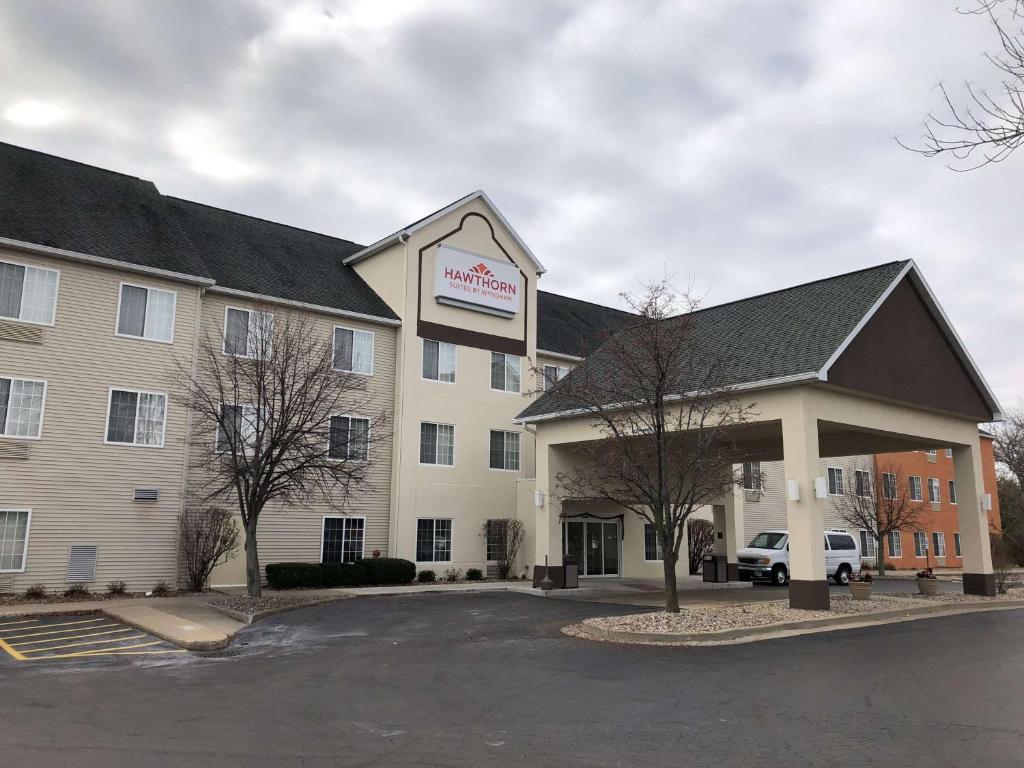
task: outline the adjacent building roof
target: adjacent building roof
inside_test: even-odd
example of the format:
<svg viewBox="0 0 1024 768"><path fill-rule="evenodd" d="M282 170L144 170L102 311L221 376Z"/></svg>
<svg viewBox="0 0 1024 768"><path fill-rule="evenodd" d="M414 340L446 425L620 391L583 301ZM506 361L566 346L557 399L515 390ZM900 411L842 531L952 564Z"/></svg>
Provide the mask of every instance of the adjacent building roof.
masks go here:
<svg viewBox="0 0 1024 768"><path fill-rule="evenodd" d="M578 358L584 357L603 343L608 334L620 330L634 315L628 312L544 291L537 291L537 349Z"/></svg>

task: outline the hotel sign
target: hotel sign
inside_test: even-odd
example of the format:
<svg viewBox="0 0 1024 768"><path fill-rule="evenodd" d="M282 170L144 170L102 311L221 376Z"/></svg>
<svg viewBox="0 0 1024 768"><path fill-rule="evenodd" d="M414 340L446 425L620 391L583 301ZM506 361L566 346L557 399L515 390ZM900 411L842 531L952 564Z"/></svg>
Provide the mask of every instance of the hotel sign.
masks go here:
<svg viewBox="0 0 1024 768"><path fill-rule="evenodd" d="M435 261L435 297L438 303L446 304L505 317L513 317L520 309L520 272L516 266L507 262L501 262L445 245L438 245Z"/></svg>

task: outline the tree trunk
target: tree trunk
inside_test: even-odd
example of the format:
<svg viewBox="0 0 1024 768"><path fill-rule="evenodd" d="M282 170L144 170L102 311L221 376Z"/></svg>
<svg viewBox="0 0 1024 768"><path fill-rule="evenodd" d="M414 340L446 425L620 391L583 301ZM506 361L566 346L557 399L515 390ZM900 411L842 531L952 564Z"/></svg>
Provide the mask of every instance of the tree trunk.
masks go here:
<svg viewBox="0 0 1024 768"><path fill-rule="evenodd" d="M876 565L879 576L885 576L885 556L883 544L884 538L880 536L876 540Z"/></svg>
<svg viewBox="0 0 1024 768"><path fill-rule="evenodd" d="M671 613L679 613L680 610L679 606L676 573L676 563L677 559L670 550L666 550L663 560L665 589L665 611Z"/></svg>
<svg viewBox="0 0 1024 768"><path fill-rule="evenodd" d="M258 553L256 531L256 520L250 520L245 526L245 546L247 589L249 597L257 598L261 596L261 574Z"/></svg>

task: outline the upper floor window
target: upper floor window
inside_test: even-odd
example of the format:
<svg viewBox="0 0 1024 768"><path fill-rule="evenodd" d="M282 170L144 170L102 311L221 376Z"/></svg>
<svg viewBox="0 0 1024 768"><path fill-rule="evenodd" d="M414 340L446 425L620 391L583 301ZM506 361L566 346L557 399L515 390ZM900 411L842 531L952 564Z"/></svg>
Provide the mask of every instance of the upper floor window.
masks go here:
<svg viewBox="0 0 1024 768"><path fill-rule="evenodd" d="M871 485L870 472L863 470L855 470L855 491L857 496L862 497L870 497L872 492Z"/></svg>
<svg viewBox="0 0 1024 768"><path fill-rule="evenodd" d="M928 478L928 485L929 501L932 503L940 503L940 486L938 478Z"/></svg>
<svg viewBox="0 0 1024 768"><path fill-rule="evenodd" d="M503 353L491 352L491 389L501 391L520 392L520 357Z"/></svg>
<svg viewBox="0 0 1024 768"><path fill-rule="evenodd" d="M543 391L547 391L553 387L555 383L565 377L569 373L569 368L564 366L545 365L543 367Z"/></svg>
<svg viewBox="0 0 1024 768"><path fill-rule="evenodd" d="M176 294L173 292L122 283L119 298L117 335L128 336L163 342L173 342L173 336L176 302Z"/></svg>
<svg viewBox="0 0 1024 768"><path fill-rule="evenodd" d="M828 467L827 471L828 475L828 486L830 495L842 495L845 493L844 486L843 469L836 467Z"/></svg>
<svg viewBox="0 0 1024 768"><path fill-rule="evenodd" d="M46 388L46 381L0 377L0 435L11 437L30 438L34 439L40 436Z"/></svg>
<svg viewBox="0 0 1024 768"><path fill-rule="evenodd" d="M925 451L927 458L929 462L935 462L937 459L937 449L930 449Z"/></svg>
<svg viewBox="0 0 1024 768"><path fill-rule="evenodd" d="M346 416L332 416L330 420L328 459L339 460L365 461L368 456L369 418Z"/></svg>
<svg viewBox="0 0 1024 768"><path fill-rule="evenodd" d="M742 465L742 475L743 489L747 491L761 491L761 473L760 462L744 462Z"/></svg>
<svg viewBox="0 0 1024 768"><path fill-rule="evenodd" d="M371 375L374 367L374 333L370 331L357 330L337 325L334 330L333 367L339 371Z"/></svg>
<svg viewBox="0 0 1024 768"><path fill-rule="evenodd" d="M909 476L908 481L911 501L923 501L923 495L921 477L917 476Z"/></svg>
<svg viewBox="0 0 1024 768"><path fill-rule="evenodd" d="M423 339L422 375L424 379L448 383L455 383L456 379L457 351L457 346L453 344Z"/></svg>
<svg viewBox="0 0 1024 768"><path fill-rule="evenodd" d="M232 356L256 358L269 353L273 330L273 314L229 307L225 310L224 353Z"/></svg>
<svg viewBox="0 0 1024 768"><path fill-rule="evenodd" d="M227 452L233 448L236 453L249 453L254 450L259 427L259 411L255 406L240 404L221 404L222 425L218 426L216 448L217 452Z"/></svg>
<svg viewBox="0 0 1024 768"><path fill-rule="evenodd" d="M59 277L59 272L55 270L21 265L0 260L0 317L32 323L50 325L54 325Z"/></svg>
<svg viewBox="0 0 1024 768"><path fill-rule="evenodd" d="M421 422L420 452L420 463L427 464L450 466L454 466L454 426L427 422Z"/></svg>
<svg viewBox="0 0 1024 768"><path fill-rule="evenodd" d="M490 430L490 453L489 468L494 469L518 471L520 467L520 434L517 432Z"/></svg>
<svg viewBox="0 0 1024 768"><path fill-rule="evenodd" d="M953 452L952 448L946 448L945 450L945 454L946 458L951 459L953 458Z"/></svg>
<svg viewBox="0 0 1024 768"><path fill-rule="evenodd" d="M166 415L166 394L161 393L122 389L110 389L107 422L106 442L110 443L157 447L163 447Z"/></svg>
<svg viewBox="0 0 1024 768"><path fill-rule="evenodd" d="M948 480L948 490L950 502L952 504L957 504L957 489L955 480Z"/></svg>
<svg viewBox="0 0 1024 768"><path fill-rule="evenodd" d="M882 483L883 497L886 499L892 500L896 498L897 492L897 483L896 474L892 472L885 472L883 475L883 485Z"/></svg>

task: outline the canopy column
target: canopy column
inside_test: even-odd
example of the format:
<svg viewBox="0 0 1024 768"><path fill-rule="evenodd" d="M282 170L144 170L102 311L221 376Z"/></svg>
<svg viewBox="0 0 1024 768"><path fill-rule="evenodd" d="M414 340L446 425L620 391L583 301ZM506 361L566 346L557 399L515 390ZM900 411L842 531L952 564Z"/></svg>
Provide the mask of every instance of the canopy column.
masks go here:
<svg viewBox="0 0 1024 768"><path fill-rule="evenodd" d="M954 468L957 491L957 508L963 560L963 592L969 594L996 596L996 587L990 545L990 528L988 512L990 501L984 490L983 475L980 452L980 444L976 437L971 445L953 447Z"/></svg>
<svg viewBox="0 0 1024 768"><path fill-rule="evenodd" d="M737 552L742 547L743 527L743 505L741 500L737 500L738 489L733 488L716 502L712 507L715 536L714 541L714 554L719 555L725 555L727 559L728 581L739 581Z"/></svg>

